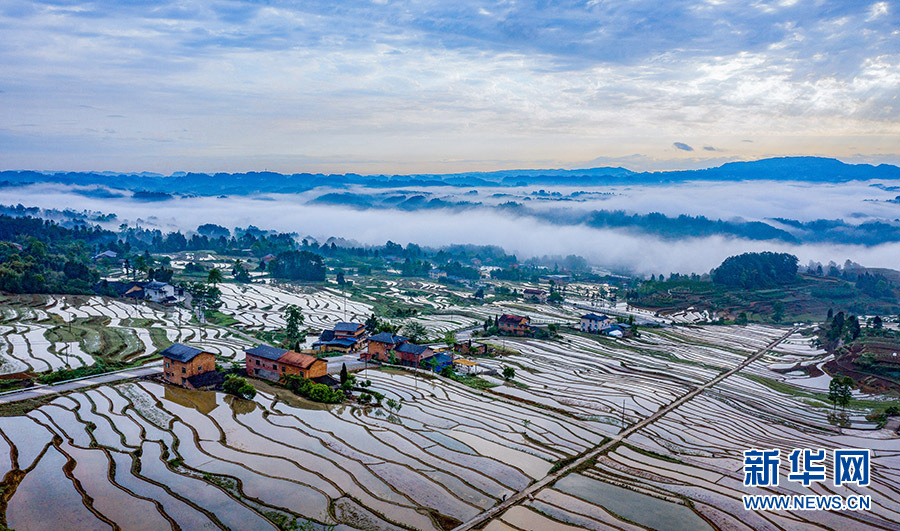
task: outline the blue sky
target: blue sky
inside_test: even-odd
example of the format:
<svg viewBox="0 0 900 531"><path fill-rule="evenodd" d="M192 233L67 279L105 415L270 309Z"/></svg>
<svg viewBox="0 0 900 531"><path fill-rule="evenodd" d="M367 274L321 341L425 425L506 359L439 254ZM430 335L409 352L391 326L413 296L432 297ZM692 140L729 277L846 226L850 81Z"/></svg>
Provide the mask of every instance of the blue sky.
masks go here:
<svg viewBox="0 0 900 531"><path fill-rule="evenodd" d="M900 162L900 6L897 2L756 1L659 1L515 2L356 1L262 2L220 1L38 2L3 0L0 11L0 169L199 171L446 172L509 168L620 165L639 170L706 167L726 161L801 154L833 156L850 162Z"/></svg>

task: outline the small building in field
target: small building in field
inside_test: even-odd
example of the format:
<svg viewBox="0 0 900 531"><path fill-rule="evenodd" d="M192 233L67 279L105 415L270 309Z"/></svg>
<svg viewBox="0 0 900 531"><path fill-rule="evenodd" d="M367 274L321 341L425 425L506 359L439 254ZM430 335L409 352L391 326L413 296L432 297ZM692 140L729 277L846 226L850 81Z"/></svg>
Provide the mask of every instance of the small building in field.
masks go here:
<svg viewBox="0 0 900 531"><path fill-rule="evenodd" d="M548 298L547 292L541 289L537 289L527 288L523 290L523 295L526 300L531 302L542 303L546 303Z"/></svg>
<svg viewBox="0 0 900 531"><path fill-rule="evenodd" d="M247 375L276 381L280 379L280 374L278 367L277 360L287 352L287 350L266 345L260 345L251 349L245 350L245 366Z"/></svg>
<svg viewBox="0 0 900 531"><path fill-rule="evenodd" d="M151 281L144 285L144 294L146 299L158 303L171 303L177 301L175 287L170 284L158 281Z"/></svg>
<svg viewBox="0 0 900 531"><path fill-rule="evenodd" d="M397 346L394 350L399 363L406 366L417 367L421 366L422 362L432 357L435 353L429 346L419 345L409 342L404 342Z"/></svg>
<svg viewBox="0 0 900 531"><path fill-rule="evenodd" d="M317 341L313 343L312 348L321 352L336 352L349 353L359 349L364 345L365 328L363 324L348 322L339 322L330 330L324 330Z"/></svg>
<svg viewBox="0 0 900 531"><path fill-rule="evenodd" d="M264 264L267 264L276 258L276 256L272 254L268 254L260 258L260 262Z"/></svg>
<svg viewBox="0 0 900 531"><path fill-rule="evenodd" d="M428 274L430 279L437 280L441 278L445 278L448 276L447 272L441 269L431 269Z"/></svg>
<svg viewBox="0 0 900 531"><path fill-rule="evenodd" d="M506 334L518 336L526 336L532 334L532 329L530 325L530 318L526 316L521 316L510 314L502 314L498 321L498 327L501 332Z"/></svg>
<svg viewBox="0 0 900 531"><path fill-rule="evenodd" d="M327 376L328 365L327 361L308 354L305 354L292 351L288 351L281 357L277 361L281 374L296 375L312 379Z"/></svg>
<svg viewBox="0 0 900 531"><path fill-rule="evenodd" d="M280 380L283 375L298 375L308 378L313 378L327 375L327 361L313 356L266 345L261 345L245 351L245 362L246 372L250 376L276 381Z"/></svg>
<svg viewBox="0 0 900 531"><path fill-rule="evenodd" d="M459 354L466 355L486 355L488 352L488 345L484 343L479 342L469 339L464 341L456 343L454 347L454 351Z"/></svg>
<svg viewBox="0 0 900 531"><path fill-rule="evenodd" d="M400 345L409 341L408 338L385 332L383 332L370 337L368 341L367 351L362 353L361 358L382 361L389 361L389 351L394 350Z"/></svg>
<svg viewBox="0 0 900 531"><path fill-rule="evenodd" d="M580 326L581 332L596 333L600 333L611 325L612 320L609 316L603 315L598 315L591 313L581 316Z"/></svg>
<svg viewBox="0 0 900 531"><path fill-rule="evenodd" d="M452 354L444 353L437 353L426 361L426 365L430 365L431 369L435 372L440 372L443 368L448 367L453 368L453 362L454 358Z"/></svg>
<svg viewBox="0 0 900 531"><path fill-rule="evenodd" d="M163 359L163 376L166 381L173 384L194 388L189 381L192 377L215 371L215 355L197 348L181 344L175 343L161 352Z"/></svg>
<svg viewBox="0 0 900 531"><path fill-rule="evenodd" d="M105 259L110 260L116 260L119 254L114 251L110 250L106 250L93 256L92 259L93 261L97 261Z"/></svg>

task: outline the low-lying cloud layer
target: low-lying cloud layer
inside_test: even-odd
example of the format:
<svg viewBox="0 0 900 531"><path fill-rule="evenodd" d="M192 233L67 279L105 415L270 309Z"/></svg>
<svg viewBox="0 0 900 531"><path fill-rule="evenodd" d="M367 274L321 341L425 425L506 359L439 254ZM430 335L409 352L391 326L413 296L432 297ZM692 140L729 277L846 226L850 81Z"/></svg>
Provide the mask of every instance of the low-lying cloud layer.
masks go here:
<svg viewBox="0 0 900 531"><path fill-rule="evenodd" d="M330 205L308 204L320 191L289 195L178 198L159 202L138 202L126 197L93 198L75 194L70 187L55 185L38 185L0 189L0 203L55 208L65 205L71 208L116 213L119 219L110 224L113 228L122 222L167 230L191 231L204 222L230 227L255 225L261 228L310 235L322 240L333 235L366 244L383 244L387 239L404 244L411 242L432 246L462 243L499 245L522 258L549 255L581 254L593 264L612 270L644 274L706 272L728 256L748 251L774 250L795 253L804 264L809 260L822 262L852 260L867 266L897 268L900 244L894 243L872 246L809 244L794 245L781 242L755 241L719 236L673 240L622 230L597 229L581 225L558 225L530 216L523 217L501 210L487 209L455 211L451 209L413 210L356 209ZM678 186L624 187L609 202L597 201L604 209L614 205L636 212L663 210L672 213L743 216L751 219L772 216L812 219L856 213L875 217L898 212L898 205L864 200L887 194L861 183L799 186L789 183L771 183L767 186L751 183L690 183ZM549 209L596 206L562 201L541 202L541 207Z"/></svg>

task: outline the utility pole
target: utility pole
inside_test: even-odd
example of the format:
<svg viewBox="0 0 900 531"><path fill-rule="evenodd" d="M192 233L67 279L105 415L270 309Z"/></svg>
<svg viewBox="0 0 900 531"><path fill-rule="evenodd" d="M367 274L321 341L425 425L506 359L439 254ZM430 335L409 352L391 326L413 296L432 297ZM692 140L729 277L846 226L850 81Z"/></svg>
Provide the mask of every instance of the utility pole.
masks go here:
<svg viewBox="0 0 900 531"><path fill-rule="evenodd" d="M626 426L625 415L625 404L626 400L624 398L623 400L621 414L622 412L622 429L624 430Z"/></svg>

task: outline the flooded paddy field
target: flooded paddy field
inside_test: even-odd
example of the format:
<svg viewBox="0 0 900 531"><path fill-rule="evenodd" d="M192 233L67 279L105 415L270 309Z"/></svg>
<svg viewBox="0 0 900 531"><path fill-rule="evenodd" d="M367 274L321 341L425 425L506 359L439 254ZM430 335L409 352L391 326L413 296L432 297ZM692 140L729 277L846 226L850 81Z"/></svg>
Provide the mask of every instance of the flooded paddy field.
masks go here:
<svg viewBox="0 0 900 531"><path fill-rule="evenodd" d="M5 512L7 526L17 529L101 529L117 525L124 529L203 528L270 529L273 514L348 529L435 529L442 522L462 522L547 474L556 459L577 454L599 443L604 436L589 422L562 421L533 407L499 402L439 382L405 374L370 370L366 375L377 389L403 402L399 411L376 407L291 405L263 391L251 402L214 392L190 391L144 381L102 387L59 397L21 416L0 418L0 455L4 456L4 492L11 493ZM38 500L48 492L60 503L61 511L43 511Z"/></svg>
<svg viewBox="0 0 900 531"><path fill-rule="evenodd" d="M801 331L779 326L677 326L641 329L639 337L612 339L563 330L560 339L491 338L515 353L476 361L487 369L516 368L513 381L482 374L493 387L482 392L445 379L386 369L367 369L358 376L401 407L315 404L263 383L252 402L216 392L190 391L145 380L101 386L52 398L21 414L0 418L0 463L5 524L13 529L216 529L273 529L291 524L342 529L449 529L482 513L644 419L737 366L775 341L785 338L746 367L633 433L593 461L530 496L488 523L487 529L856 529L887 528L900 519L900 447L896 436L865 419L866 410L832 411L815 368L828 359ZM325 327L345 318L362 321L376 305L346 298L338 291L255 283L223 285L223 313L238 321L232 326L198 325L187 310L94 297L50 296L9 297L1 300L0 349L3 371L45 370L103 359L141 361L176 340L215 351L221 360L241 360L254 332L280 329L285 305L300 305L309 326ZM782 478L781 487L750 492L742 484L742 451L753 448L843 448L872 448L872 485L867 488L835 488L827 482L805 489ZM504 301L462 305L441 286L420 282L417 295L406 295L409 285L398 282L393 297L409 297L407 303L432 308L416 316L432 336L478 326L486 317L509 312L527 313L537 322L573 323L581 310L573 305L526 305ZM743 493L871 494L872 510L865 513L794 512L748 513L740 506ZM54 500L55 511L42 510L48 495Z"/></svg>

